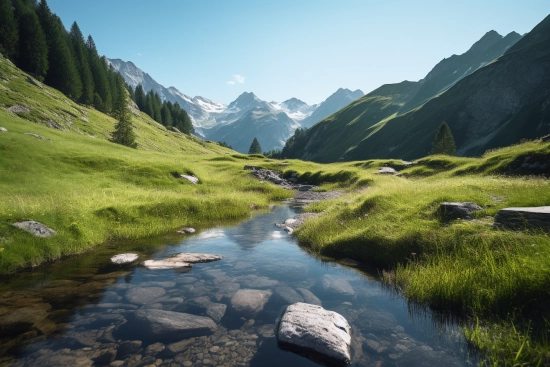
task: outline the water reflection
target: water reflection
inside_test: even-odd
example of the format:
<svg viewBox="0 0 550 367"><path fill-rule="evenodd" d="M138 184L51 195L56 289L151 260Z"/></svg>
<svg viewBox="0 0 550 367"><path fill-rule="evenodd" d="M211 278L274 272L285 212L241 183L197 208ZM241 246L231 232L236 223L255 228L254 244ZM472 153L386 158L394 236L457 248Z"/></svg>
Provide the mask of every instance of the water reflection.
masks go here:
<svg viewBox="0 0 550 367"><path fill-rule="evenodd" d="M211 229L186 238L182 243L162 247L155 253L140 252L141 257L163 258L179 252L202 252L223 255L223 260L196 265L187 274L167 270L150 270L137 266L124 268L111 266L107 259L118 250L113 248L64 262L65 269L60 273L47 268L40 270L41 277L22 275L27 281L15 278L3 283L0 304L0 365L110 365L138 366L152 364L160 366L236 366L312 366L316 364L296 354L280 350L277 346L274 335L275 324L283 306L299 301L321 305L346 317L353 329L352 348L352 366L432 366L437 365L464 366L477 361L468 354L463 337L455 321L442 319L428 310L411 308L400 295L384 288L375 278L364 276L362 268L349 261L342 261L346 266L314 257L298 247L294 239L273 225L297 214L300 208L283 206L233 227ZM157 324L145 318L160 312L169 315L189 314L214 320L214 333L201 331L184 338L174 336L169 339L155 328ZM263 303L249 304L238 297L249 292L262 295Z"/></svg>

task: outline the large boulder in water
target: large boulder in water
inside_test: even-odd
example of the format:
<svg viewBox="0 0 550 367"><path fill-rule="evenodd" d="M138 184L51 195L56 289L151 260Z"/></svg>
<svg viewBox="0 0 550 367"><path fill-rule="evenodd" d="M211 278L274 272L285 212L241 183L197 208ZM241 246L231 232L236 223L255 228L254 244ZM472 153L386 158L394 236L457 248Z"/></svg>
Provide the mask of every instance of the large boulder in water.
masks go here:
<svg viewBox="0 0 550 367"><path fill-rule="evenodd" d="M335 312L326 310L320 306L303 303L296 303L287 307L283 314L278 326L276 335L279 346L297 353L317 362L335 365L344 366L350 363L351 327L343 316Z"/></svg>

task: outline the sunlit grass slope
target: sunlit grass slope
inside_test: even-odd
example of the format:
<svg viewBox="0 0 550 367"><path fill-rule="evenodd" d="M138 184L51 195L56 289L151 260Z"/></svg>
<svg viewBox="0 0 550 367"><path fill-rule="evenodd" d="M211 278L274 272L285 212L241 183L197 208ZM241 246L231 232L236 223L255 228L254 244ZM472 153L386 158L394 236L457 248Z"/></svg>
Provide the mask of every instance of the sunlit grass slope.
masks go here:
<svg viewBox="0 0 550 367"><path fill-rule="evenodd" d="M248 157L239 155L214 143L206 143L196 138L167 130L144 114L133 115L133 123L137 134L138 150L111 143L107 139L114 127L114 119L93 109L75 104L57 91L42 85L37 86L30 82L28 76L0 57L0 126L6 128L8 132L0 132L0 246L0 273L10 272L24 266L35 265L47 260L84 251L110 238L136 238L155 235L184 226L205 226L248 216L254 208L266 207L270 201L290 196L288 192L250 178L242 168ZM44 223L57 231L57 235L46 239L39 239L11 226L12 222L31 219ZM174 177L175 173L195 174L200 180L198 186ZM26 133L40 135L41 139ZM64 129L50 128L47 124Z"/></svg>

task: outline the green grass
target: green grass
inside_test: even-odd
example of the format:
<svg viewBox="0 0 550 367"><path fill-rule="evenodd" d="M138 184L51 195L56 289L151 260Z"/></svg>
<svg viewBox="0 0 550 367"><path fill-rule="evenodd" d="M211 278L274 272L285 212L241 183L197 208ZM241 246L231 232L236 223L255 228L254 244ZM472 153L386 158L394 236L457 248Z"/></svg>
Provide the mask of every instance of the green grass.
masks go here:
<svg viewBox="0 0 550 367"><path fill-rule="evenodd" d="M87 251L110 239L133 240L172 232L181 227L205 227L247 217L258 208L267 207L270 202L289 197L291 193L268 183L260 183L242 169L245 164L280 170L286 178L296 172L299 182L321 185L320 190L341 190L345 196L310 205L308 210L323 213L308 222L296 232L301 244L322 255L353 258L382 267L387 280L410 300L435 308L465 315L479 322L463 324L466 336L475 347L484 352L492 365L548 364L548 344L545 338L549 313L546 306L550 298L550 236L544 232L493 230L492 217L503 207L550 205L550 181L541 177L532 177L524 165L526 161L549 161L550 142L532 141L489 152L480 158L432 156L421 159L411 166L399 160L374 160L328 164L320 164L295 160L278 161L259 155L244 155L196 138L169 131L143 114L135 114L133 121L137 134L138 150L107 142L114 125L113 119L91 108L75 104L53 89L33 86L23 73L0 56L0 125L9 130L0 134L0 273L7 273L72 254ZM485 208L471 221L444 221L437 211L442 201L473 201ZM36 220L56 229L58 235L40 240L10 225L17 220ZM198 186L174 177L175 173L195 174L200 180ZM398 177L375 174L382 165L400 169ZM29 112L12 113L7 110L14 105L25 106ZM64 127L61 131L46 126L51 120ZM39 134L46 139L38 139L25 133Z"/></svg>
<svg viewBox="0 0 550 367"><path fill-rule="evenodd" d="M267 206L270 202L288 197L291 193L271 185L258 183L243 170L243 162L232 157L235 152L212 143L206 143L196 138L169 131L142 113L132 118L137 133L138 149L131 149L106 141L114 127L113 119L93 109L75 104L55 90L47 87L41 89L28 82L25 74L15 68L4 59L0 59L0 116L0 125L9 131L0 135L0 249L0 273L9 273L26 266L32 266L67 255L84 252L109 239L118 238L132 239L153 236L185 226L202 227L249 216L253 210ZM57 235L47 239L38 239L10 225L15 222L30 219L44 223L57 231ZM200 178L200 184L196 185L174 177L173 173L193 174ZM6 110L14 105L26 106L31 113L14 114ZM64 131L45 127L50 119L63 126ZM259 164L264 156L243 156L253 164ZM45 138L38 139L25 133L37 134Z"/></svg>
<svg viewBox="0 0 550 367"><path fill-rule="evenodd" d="M322 165L290 160L285 175L296 171L300 180L311 179L316 183L325 182L322 189L339 189L346 192L345 196L330 201L311 204L307 209L324 214L309 221L296 232L301 244L322 255L353 258L383 268L386 279L410 300L437 309L479 318L482 332L466 333L472 344L487 353L490 363L496 365L513 365L519 351L518 361L533 363L549 358L547 344L540 329L528 327L530 321L543 326L550 313L545 306L550 300L550 234L538 231L513 231L492 229L493 216L504 207L550 205L550 181L541 177L523 176L517 166L527 157L545 157L550 148L550 144L537 140L486 153L482 158L432 156L419 160L412 166L393 160L378 160ZM438 212L439 204L445 201L474 201L485 209L474 214L474 221L444 221ZM399 176L386 176L375 174L380 166L390 166L400 170ZM476 330L470 323L464 323L465 330ZM511 313L517 316L509 322Z"/></svg>

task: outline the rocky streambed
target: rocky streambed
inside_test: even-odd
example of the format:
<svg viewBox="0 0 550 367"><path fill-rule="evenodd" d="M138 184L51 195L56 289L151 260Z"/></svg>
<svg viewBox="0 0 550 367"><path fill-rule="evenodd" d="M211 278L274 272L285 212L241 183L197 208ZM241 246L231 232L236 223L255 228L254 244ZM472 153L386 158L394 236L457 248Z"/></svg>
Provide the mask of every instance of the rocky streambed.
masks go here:
<svg viewBox="0 0 550 367"><path fill-rule="evenodd" d="M115 246L110 254L99 255L91 253L80 258L73 269L67 261L53 271L45 266L33 273L2 279L0 305L0 366L11 366L314 366L332 363L278 342L276 336L283 313L288 305L300 303L322 308L321 314L339 313L349 324L349 363L354 366L465 366L477 362L469 353L459 327L451 322L442 323L428 311L413 314L403 298L386 289L376 280L363 271L360 264L349 262L349 267L316 258L299 248L293 237L274 223L283 223L302 213L298 207L282 206L233 227L217 228L188 235L150 255L136 250L140 258L127 264L112 264L110 258L118 253ZM147 267L145 261L163 261L181 253L199 253L220 255L213 261L176 269Z"/></svg>

